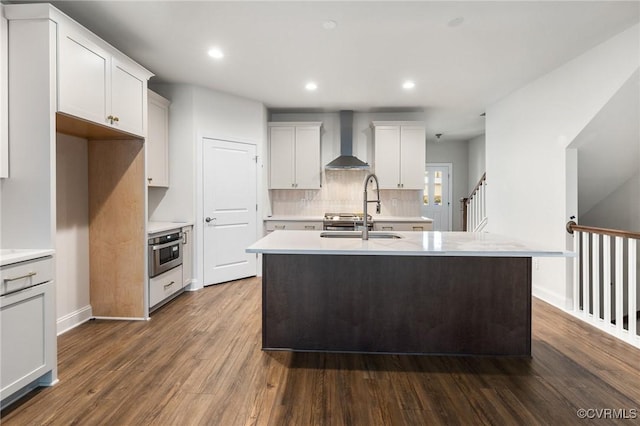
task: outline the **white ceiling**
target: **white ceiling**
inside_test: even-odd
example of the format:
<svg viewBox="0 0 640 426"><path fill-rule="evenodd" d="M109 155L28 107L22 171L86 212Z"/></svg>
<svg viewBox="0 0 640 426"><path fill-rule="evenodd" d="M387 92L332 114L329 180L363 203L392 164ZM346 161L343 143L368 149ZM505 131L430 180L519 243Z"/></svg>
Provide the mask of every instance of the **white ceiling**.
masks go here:
<svg viewBox="0 0 640 426"><path fill-rule="evenodd" d="M362 111L391 110L424 110L430 139L436 133L445 133L444 139L467 139L484 132L484 119L480 117L488 105L639 21L640 2L585 1L486 2L378 1L255 2L183 1L53 1L56 6L156 74L152 81L194 84L263 102L268 108L281 110L302 109L332 111L343 109ZM226 52L223 61L215 61L206 54L214 44ZM405 79L413 79L417 86L410 92L400 86ZM318 84L318 91L307 92L303 86L311 79ZM322 28L325 20L334 20L338 26L332 30ZM465 19L461 25L451 27L450 22L457 18Z"/></svg>

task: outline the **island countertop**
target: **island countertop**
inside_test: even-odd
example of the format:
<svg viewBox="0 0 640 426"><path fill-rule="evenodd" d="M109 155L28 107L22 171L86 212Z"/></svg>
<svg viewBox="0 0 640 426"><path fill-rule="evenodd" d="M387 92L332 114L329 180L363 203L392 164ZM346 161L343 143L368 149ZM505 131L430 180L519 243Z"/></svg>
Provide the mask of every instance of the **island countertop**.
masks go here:
<svg viewBox="0 0 640 426"><path fill-rule="evenodd" d="M539 247L507 237L489 233L455 232L392 232L402 238L392 239L372 238L366 241L359 238L326 238L319 236L323 233L332 233L329 231L275 231L251 245L246 251L250 253L275 254L355 255L410 256L469 256L492 257L561 257L572 256L573 253L561 250L552 250ZM370 236L390 233L371 231ZM361 235L360 231L352 231L353 234Z"/></svg>

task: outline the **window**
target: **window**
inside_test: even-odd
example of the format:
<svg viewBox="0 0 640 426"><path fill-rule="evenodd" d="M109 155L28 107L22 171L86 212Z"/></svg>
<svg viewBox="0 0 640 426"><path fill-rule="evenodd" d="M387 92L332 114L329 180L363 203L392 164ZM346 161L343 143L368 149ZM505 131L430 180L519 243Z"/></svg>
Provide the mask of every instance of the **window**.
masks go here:
<svg viewBox="0 0 640 426"><path fill-rule="evenodd" d="M433 177L434 181L432 186L433 192L433 202L432 200L434 206L442 206L442 171L433 171ZM430 173L427 169L425 172L425 177L423 197L423 204L428 206L430 203L430 190L431 188L429 184Z"/></svg>

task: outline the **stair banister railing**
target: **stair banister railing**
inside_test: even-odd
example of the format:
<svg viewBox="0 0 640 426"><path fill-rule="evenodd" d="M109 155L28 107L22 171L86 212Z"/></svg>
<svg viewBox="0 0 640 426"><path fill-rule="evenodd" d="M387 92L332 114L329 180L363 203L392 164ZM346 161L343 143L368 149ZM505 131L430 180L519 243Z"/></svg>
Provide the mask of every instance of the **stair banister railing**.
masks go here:
<svg viewBox="0 0 640 426"><path fill-rule="evenodd" d="M568 232L574 235L574 250L577 256L574 260L573 277L573 310L574 314L589 323L635 346L640 347L640 331L638 325L640 321L640 283L637 271L640 263L637 250L640 233L579 225L570 220L566 227Z"/></svg>
<svg viewBox="0 0 640 426"><path fill-rule="evenodd" d="M463 231L480 232L485 226L487 222L486 207L486 173L484 173L468 197L461 198L462 224Z"/></svg>

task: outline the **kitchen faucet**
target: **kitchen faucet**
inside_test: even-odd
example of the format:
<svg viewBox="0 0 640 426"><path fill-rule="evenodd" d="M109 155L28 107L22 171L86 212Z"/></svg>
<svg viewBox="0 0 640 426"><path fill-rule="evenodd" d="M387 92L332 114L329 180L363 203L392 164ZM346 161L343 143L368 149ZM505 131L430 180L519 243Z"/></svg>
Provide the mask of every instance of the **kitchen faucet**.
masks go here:
<svg viewBox="0 0 640 426"><path fill-rule="evenodd" d="M368 204L373 202L377 203L376 209L376 213L379 214L380 212L380 201L379 184L376 174L370 173L365 177L364 184L364 190L363 213L363 223L362 240L369 240L368 219ZM377 199L375 200L368 200L367 187L370 180L374 180L376 185Z"/></svg>

